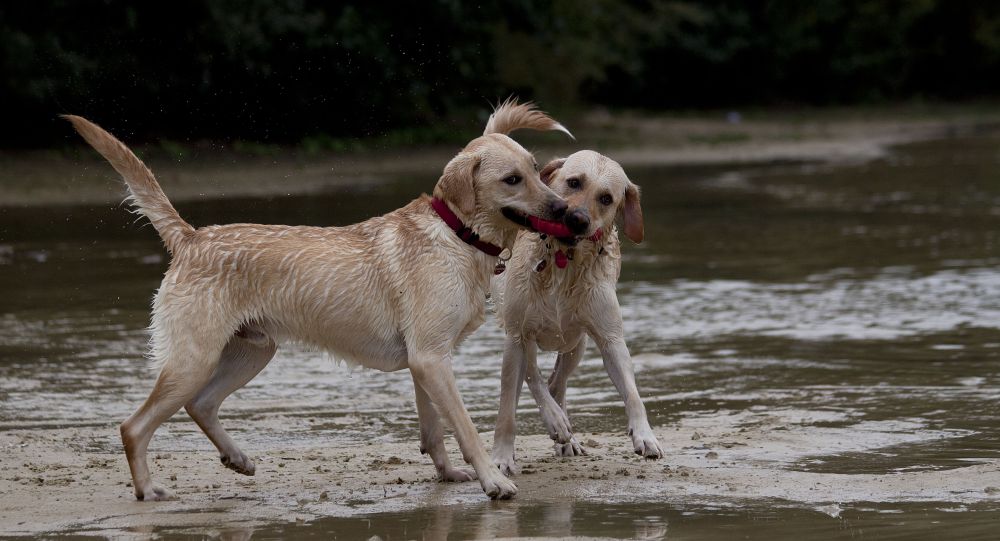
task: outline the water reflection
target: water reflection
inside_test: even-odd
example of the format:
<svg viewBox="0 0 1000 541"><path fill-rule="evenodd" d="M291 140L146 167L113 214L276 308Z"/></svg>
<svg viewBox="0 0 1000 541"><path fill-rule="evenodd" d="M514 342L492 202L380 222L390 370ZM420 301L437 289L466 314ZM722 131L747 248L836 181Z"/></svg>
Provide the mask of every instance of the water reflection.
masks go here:
<svg viewBox="0 0 1000 541"><path fill-rule="evenodd" d="M572 536L619 539L657 540L666 539L744 539L777 540L824 539L929 540L953 538L952 533L961 531L960 538L969 540L994 539L1000 510L948 505L894 505L863 503L851 506L830 505L809 509L796 509L776 500L767 506L747 506L725 501L712 505L680 507L642 502L620 505L566 501L562 502L536 502L529 506L491 503L469 506L444 506L408 512L346 517L337 517L257 528L227 529L219 532L220 539L378 539L386 541L417 539L428 540L522 538L560 538ZM186 532L175 530L157 530L156 535L164 539L187 538Z"/></svg>

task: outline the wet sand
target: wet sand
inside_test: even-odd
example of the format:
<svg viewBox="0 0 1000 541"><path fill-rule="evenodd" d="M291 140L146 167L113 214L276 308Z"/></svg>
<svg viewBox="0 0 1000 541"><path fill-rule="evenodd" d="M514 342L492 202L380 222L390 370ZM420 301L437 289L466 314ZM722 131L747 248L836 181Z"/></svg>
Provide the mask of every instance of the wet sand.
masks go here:
<svg viewBox="0 0 1000 541"><path fill-rule="evenodd" d="M123 454L87 451L88 441L116 439L116 425L90 427L17 429L1 433L0 531L11 535L78 534L136 537L164 528L218 533L248 531L278 522L294 523L328 517L478 503L486 500L477 483L448 484L436 482L431 464L417 452L417 442L246 449L257 460L257 475L245 478L222 467L207 442L201 451L170 450L170 437L158 437L150 457L152 472L179 497L177 501L148 503L134 501ZM819 473L789 469L788 465L823 448L827 452L866 451L914 439L912 432L888 425L870 427L865 431L820 428L827 419L811 417L809 412L726 412L656 429L667 458L653 462L633 455L625 435L581 433L587 457L557 458L551 454L551 441L539 435L518 438L517 450L523 472L515 478L520 490L514 501L493 503L498 507L560 501L570 495L573 501L695 503L773 500L773 505L796 505L837 517L844 502L938 502L957 511L974 504L1000 503L1000 460L987 460L952 469L872 474ZM259 430L281 432L281 420L249 421ZM448 438L453 461L459 463L456 445ZM180 414L173 422L192 422ZM943 432L936 437L955 437Z"/></svg>

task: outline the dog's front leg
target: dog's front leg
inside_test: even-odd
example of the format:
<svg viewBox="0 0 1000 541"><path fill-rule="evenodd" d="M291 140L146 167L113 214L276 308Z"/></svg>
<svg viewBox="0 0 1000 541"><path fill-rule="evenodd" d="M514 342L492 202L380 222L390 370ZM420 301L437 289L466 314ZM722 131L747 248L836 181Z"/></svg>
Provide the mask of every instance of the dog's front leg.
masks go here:
<svg viewBox="0 0 1000 541"><path fill-rule="evenodd" d="M477 479L475 473L467 470L452 467L445 448L443 438L443 430L440 422L440 418L429 396L414 378L415 399L420 425L420 450L422 454L429 454L437 470L440 481L448 482L463 482Z"/></svg>
<svg viewBox="0 0 1000 541"><path fill-rule="evenodd" d="M628 419L628 432L633 441L634 449L637 454L654 459L663 457L663 453L657 440L649 424L645 407L639 395L635 381L633 364L627 347L623 340L614 340L598 344L602 354L605 368L617 390L623 399Z"/></svg>
<svg viewBox="0 0 1000 541"><path fill-rule="evenodd" d="M628 433L632 439L635 453L651 459L662 458L663 452L649 424L646 410L637 390L632 359L623 338L623 326L619 304L613 289L603 289L596 293L596 303L590 313L599 315L589 326L590 336L596 343L601 352L605 369L624 402L628 421Z"/></svg>
<svg viewBox="0 0 1000 541"><path fill-rule="evenodd" d="M510 499L517 491L516 485L504 476L492 462L464 405L457 388L450 363L450 355L416 352L411 352L409 360L410 369L415 385L422 387L438 410L454 428L455 434L465 461L471 464L477 473L482 488L491 499Z"/></svg>
<svg viewBox="0 0 1000 541"><path fill-rule="evenodd" d="M565 402L565 397L568 380L571 374L580 363L587 344L587 335L583 334L574 348L567 352L562 352L558 354L555 365L549 377L547 388L549 393L566 416L567 422L571 426L568 409ZM555 451L557 456L572 456L585 455L586 453L574 436L567 444L555 444Z"/></svg>
<svg viewBox="0 0 1000 541"><path fill-rule="evenodd" d="M522 345L524 353L525 373L525 379L542 416L545 425L550 436L554 441L555 452L559 456L573 456L585 454L582 448L573 436L571 423L566 413L555 400L550 393L547 385L537 365L537 344L532 340L525 340Z"/></svg>
<svg viewBox="0 0 1000 541"><path fill-rule="evenodd" d="M515 461L514 444L516 433L516 409L518 405L525 374L524 352L519 337L509 334L506 338L501 375L501 382L500 401L494 436L494 446L492 454L493 461L502 473L509 476L521 473Z"/></svg>
<svg viewBox="0 0 1000 541"><path fill-rule="evenodd" d="M555 365L550 375L548 382L548 389L553 398L568 416L568 410L565 403L565 396L569 377L579 364L582 358L587 345L587 336L583 334L577 344L570 350L566 352L562 352L558 354Z"/></svg>

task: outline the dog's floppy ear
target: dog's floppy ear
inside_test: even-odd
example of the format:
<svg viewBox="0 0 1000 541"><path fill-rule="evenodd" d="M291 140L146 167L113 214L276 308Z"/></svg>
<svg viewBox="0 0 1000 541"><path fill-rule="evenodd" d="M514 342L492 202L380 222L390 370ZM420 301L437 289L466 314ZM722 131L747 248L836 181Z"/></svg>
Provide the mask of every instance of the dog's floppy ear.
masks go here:
<svg viewBox="0 0 1000 541"><path fill-rule="evenodd" d="M642 243L644 236L644 227L642 211L640 204L640 191L638 186L630 182L626 190L623 208L624 234L635 243Z"/></svg>
<svg viewBox="0 0 1000 541"><path fill-rule="evenodd" d="M475 213L476 203L474 178L480 164L480 157L476 154L463 152L451 160L446 166L434 189L433 196L451 203L466 217L470 217Z"/></svg>
<svg viewBox="0 0 1000 541"><path fill-rule="evenodd" d="M555 172L563 166L566 160L565 158L559 158L551 161L542 168L540 172L540 179L544 184L549 185Z"/></svg>

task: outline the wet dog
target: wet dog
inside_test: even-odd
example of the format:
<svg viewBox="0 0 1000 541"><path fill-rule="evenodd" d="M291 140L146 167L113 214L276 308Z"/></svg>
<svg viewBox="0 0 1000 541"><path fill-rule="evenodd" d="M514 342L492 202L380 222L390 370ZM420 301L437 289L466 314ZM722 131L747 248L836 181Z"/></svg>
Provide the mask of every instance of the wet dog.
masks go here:
<svg viewBox="0 0 1000 541"><path fill-rule="evenodd" d="M253 475L255 466L220 425L217 413L222 400L254 378L269 362L281 342L296 341L318 347L352 363L382 371L411 370L421 431L421 451L429 453L442 481L478 480L490 498L510 498L517 489L492 463L463 404L451 368L451 350L483 322L489 284L502 249L512 245L518 230L528 227L560 229L567 203L541 182L533 156L505 134L520 128L569 131L533 106L508 100L493 113L482 136L472 141L447 164L432 193L383 216L345 227L302 227L275 225L235 224L194 228L180 217L149 170L126 146L96 125L80 117L66 116L78 132L125 178L133 205L153 224L173 258L153 301L150 356L160 371L147 401L121 425L121 433L138 500L163 500L172 496L152 481L146 460L147 448L155 430L183 406L219 450L223 464L240 473ZM453 428L465 460L473 466L475 473L451 467L444 447L441 414Z"/></svg>
<svg viewBox="0 0 1000 541"><path fill-rule="evenodd" d="M506 337L503 359L501 396L492 459L507 475L517 473L514 450L516 408L522 384L526 380L559 456L584 455L584 451L573 435L565 403L567 380L583 356L589 335L600 351L608 374L624 400L629 430L635 452L648 458L660 458L663 453L650 426L636 386L631 358L624 339L623 322L615 288L621 269L619 236L615 224L616 216L622 216L624 235L637 244L643 240L644 231L639 188L630 181L618 163L594 151L580 151L564 159L554 160L542 169L541 179L570 204L564 221L573 234L564 237L519 233L508 272L494 279L491 290ZM556 364L546 386L537 365L537 349L558 352Z"/></svg>

